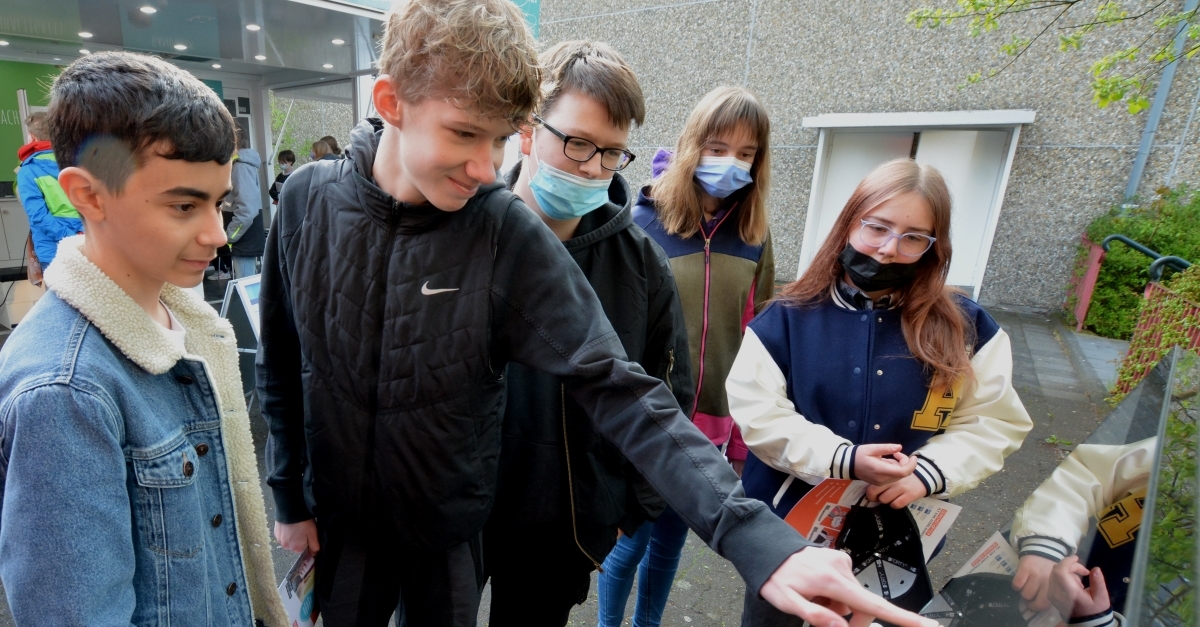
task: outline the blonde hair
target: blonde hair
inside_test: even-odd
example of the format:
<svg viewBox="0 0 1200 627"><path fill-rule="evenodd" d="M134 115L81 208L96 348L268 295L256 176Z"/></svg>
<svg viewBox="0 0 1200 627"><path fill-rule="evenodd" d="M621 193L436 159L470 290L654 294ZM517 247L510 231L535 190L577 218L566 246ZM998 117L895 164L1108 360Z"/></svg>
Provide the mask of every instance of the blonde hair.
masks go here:
<svg viewBox="0 0 1200 627"><path fill-rule="evenodd" d="M952 254L950 233L951 213L951 196L942 175L932 166L918 164L911 159L902 158L887 162L875 168L858 184L804 275L781 290L779 299L798 304L813 304L829 298L831 289L845 273L838 257L860 225L859 220L880 205L902 194L916 193L924 199L932 214L934 244L918 261L918 275L900 292L902 331L911 353L932 372L931 389L947 390L956 382L972 375L969 355L964 348L974 345L972 331L955 299L957 289L946 285Z"/></svg>
<svg viewBox="0 0 1200 627"><path fill-rule="evenodd" d="M520 9L507 0L403 0L396 3L386 17L378 68L393 79L405 101L413 103L428 97L447 98L462 108L470 108L483 117L503 117L516 127L525 124L540 100L541 72L535 43Z"/></svg>
<svg viewBox="0 0 1200 627"><path fill-rule="evenodd" d="M769 145L770 125L766 110L752 92L742 87L721 86L709 92L693 109L678 140L670 165L664 174L651 184L651 192L657 208L659 218L668 233L684 238L695 235L703 219L701 200L702 190L693 177L708 141L744 126L756 140L757 152L750 171L753 181L747 187L741 203L742 208L739 220L739 235L744 242L751 245L760 245L765 241L768 229L766 198L769 185L770 157Z"/></svg>
<svg viewBox="0 0 1200 627"><path fill-rule="evenodd" d="M550 112L564 93L575 92L588 96L604 106L612 123L622 130L630 128L631 123L642 126L646 113L643 92L632 70L622 57L607 43L577 40L562 42L543 52L540 58L544 72L540 113L544 117Z"/></svg>

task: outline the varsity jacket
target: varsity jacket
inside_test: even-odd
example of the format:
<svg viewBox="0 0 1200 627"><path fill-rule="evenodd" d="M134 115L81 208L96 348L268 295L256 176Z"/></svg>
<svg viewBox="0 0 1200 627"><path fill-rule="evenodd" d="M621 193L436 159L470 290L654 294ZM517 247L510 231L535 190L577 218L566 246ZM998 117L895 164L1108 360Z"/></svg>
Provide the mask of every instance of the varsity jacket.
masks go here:
<svg viewBox="0 0 1200 627"><path fill-rule="evenodd" d="M558 377L511 362L507 369L507 402L504 413L500 479L495 506L488 524L493 528L519 530L533 524L569 525L580 550L595 564L602 562L615 543L618 528L631 536L643 521L657 518L666 504L608 439L603 438L582 407L563 393L564 382ZM639 363L648 373L667 384L685 414L693 399L693 385L688 367L687 333L666 254L631 220L631 192L624 178L615 173L609 191L609 202L582 218L573 237L562 243L595 292L629 359ZM522 171L520 162L506 176L510 190Z"/></svg>
<svg viewBox="0 0 1200 627"><path fill-rule="evenodd" d="M633 213L635 223L646 231L666 252L670 260L687 326L691 364L696 389L692 418L697 427L717 446L727 445L726 453L730 460L746 460L746 449L731 417L724 387L724 382L739 348L746 325L774 295L774 260L769 234L763 245L751 246L741 240L738 227L741 208L738 202L739 194L734 194L726 210L692 237L686 239L667 233L658 216L648 185L640 191Z"/></svg>
<svg viewBox="0 0 1200 627"><path fill-rule="evenodd" d="M956 298L975 340L968 346L975 377L948 390L929 389L930 374L909 350L901 328L901 309L858 309L835 289L829 297L808 307L773 301L749 326L727 382L731 410L751 452L742 476L748 494L769 504L782 517L811 487L826 477L852 478L856 445L874 443L900 444L904 453L920 457L915 473L931 495L950 497L965 492L1002 468L1004 459L1019 447L1033 423L1012 386L1010 338L982 308L964 297Z"/></svg>
<svg viewBox="0 0 1200 627"><path fill-rule="evenodd" d="M570 396L709 546L732 561L755 592L787 557L809 544L759 503L745 497L736 475L681 411L667 386L630 362L580 267L540 219L500 182L484 186L457 212L396 201L374 184L371 171L384 123L370 118L354 128L346 159L305 164L285 184L267 247L260 296L262 338L257 356L257 388L270 432L268 470L280 521L292 523L315 518L318 525L342 525L348 535L385 533L404 546L442 548L463 543L480 532L493 504L499 463L505 365L511 361L557 376Z"/></svg>
<svg viewBox="0 0 1200 627"><path fill-rule="evenodd" d="M18 152L22 162L17 173L17 193L28 219L35 252L43 270L47 269L55 257L59 241L82 232L83 228L81 217L69 201L57 180L59 168L48 141L29 143Z"/></svg>
<svg viewBox="0 0 1200 627"><path fill-rule="evenodd" d="M1010 536L1021 555L1036 555L1057 562L1070 555L1080 553L1081 561L1088 569L1099 566L1103 573L1111 604L1110 611L1102 615L1072 619L1069 623L1097 627L1115 624L1121 619L1112 610L1123 610L1137 537L1141 526L1144 500L1159 441L1156 436L1129 444L1123 445L1080 444L1054 472L1029 497L1015 515ZM1089 546L1081 546L1095 522L1095 535Z"/></svg>

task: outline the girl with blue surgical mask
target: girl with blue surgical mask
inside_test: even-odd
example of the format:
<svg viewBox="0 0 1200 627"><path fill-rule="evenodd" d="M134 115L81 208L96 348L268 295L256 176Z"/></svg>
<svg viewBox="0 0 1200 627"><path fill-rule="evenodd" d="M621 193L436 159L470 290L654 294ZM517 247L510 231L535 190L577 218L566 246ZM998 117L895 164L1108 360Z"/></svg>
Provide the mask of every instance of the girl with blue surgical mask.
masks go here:
<svg viewBox="0 0 1200 627"><path fill-rule="evenodd" d="M634 220L664 249L670 260L687 328L691 371L696 386L691 419L713 444L722 449L738 473L748 453L729 413L724 382L739 348L746 325L774 294L774 267L765 202L769 178L769 120L765 108L749 90L739 87L719 87L705 96L691 112L673 154L661 150L654 160L654 180L641 190L633 212ZM622 537L606 559L598 579L599 627L621 626L636 570L638 592L633 627L656 627L660 622L689 528L669 507L655 523L642 525L633 536Z"/></svg>

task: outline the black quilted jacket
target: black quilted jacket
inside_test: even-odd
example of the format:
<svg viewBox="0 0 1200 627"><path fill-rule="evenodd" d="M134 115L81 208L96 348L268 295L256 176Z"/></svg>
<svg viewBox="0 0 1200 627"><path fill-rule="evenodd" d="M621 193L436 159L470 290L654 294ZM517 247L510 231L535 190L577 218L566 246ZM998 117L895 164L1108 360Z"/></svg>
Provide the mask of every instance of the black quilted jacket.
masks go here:
<svg viewBox="0 0 1200 627"><path fill-rule="evenodd" d="M489 528L511 534L530 524L559 525L570 528L580 549L595 563L602 562L615 543L617 528L631 536L642 522L658 517L666 504L612 444L602 436L583 408L563 393L563 383L553 375L511 362L507 369L507 404L504 415L500 481ZM610 202L581 218L574 237L562 243L590 283L629 360L638 362L648 373L666 383L686 415L694 398L694 386L690 372L687 330L667 255L632 219L632 194L623 176L615 174L609 190ZM506 176L510 190L520 173L520 163Z"/></svg>
<svg viewBox="0 0 1200 627"><path fill-rule="evenodd" d="M346 160L311 163L298 169L285 186L265 254L260 301L262 336L257 358L257 386L269 433L268 484L273 488L277 519L288 523L311 519L364 533L383 532L413 547L447 547L474 537L482 529L493 501L500 448L504 365L513 360L562 378L566 391L708 545L732 561L755 591L787 557L808 544L760 502L745 498L736 474L680 410L668 387L629 361L580 268L544 224L499 182L486 186L458 212L397 203L370 181L382 122L368 119L353 130Z"/></svg>

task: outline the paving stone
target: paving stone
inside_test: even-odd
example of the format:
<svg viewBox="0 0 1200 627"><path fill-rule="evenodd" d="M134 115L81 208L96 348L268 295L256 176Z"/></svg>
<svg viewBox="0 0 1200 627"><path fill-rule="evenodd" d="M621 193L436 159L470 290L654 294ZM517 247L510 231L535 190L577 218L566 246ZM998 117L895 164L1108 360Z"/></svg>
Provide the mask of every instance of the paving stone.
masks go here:
<svg viewBox="0 0 1200 627"><path fill-rule="evenodd" d="M1039 379L1043 385L1047 385L1049 387L1056 387L1052 384L1057 384L1071 386L1081 385L1079 379L1075 377L1067 377L1051 375L1039 373Z"/></svg>

